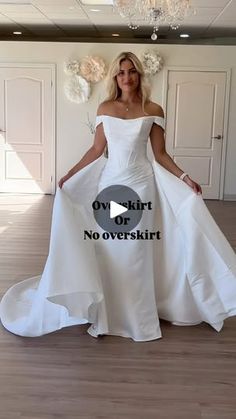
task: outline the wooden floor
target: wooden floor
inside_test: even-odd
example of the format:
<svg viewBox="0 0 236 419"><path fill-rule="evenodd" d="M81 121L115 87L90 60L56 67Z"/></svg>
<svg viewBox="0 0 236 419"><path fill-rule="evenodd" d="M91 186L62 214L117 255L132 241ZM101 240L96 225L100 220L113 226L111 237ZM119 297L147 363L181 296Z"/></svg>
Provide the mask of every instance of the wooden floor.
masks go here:
<svg viewBox="0 0 236 419"><path fill-rule="evenodd" d="M39 338L21 338L10 333L0 326L0 367L1 373L0 396L0 419L7 419L74 419L78 418L166 419L236 419L236 318L226 319L223 330L218 333L206 324L189 327L180 327L161 321L163 338L155 341L138 343L127 338L106 336L96 339L86 333L87 325L71 327ZM39 274L42 270L47 256L53 197L17 196L1 195L0 200L0 262L1 266L0 279L0 291L1 295L12 285L25 278ZM236 202L207 201L208 207L233 247L236 247Z"/></svg>

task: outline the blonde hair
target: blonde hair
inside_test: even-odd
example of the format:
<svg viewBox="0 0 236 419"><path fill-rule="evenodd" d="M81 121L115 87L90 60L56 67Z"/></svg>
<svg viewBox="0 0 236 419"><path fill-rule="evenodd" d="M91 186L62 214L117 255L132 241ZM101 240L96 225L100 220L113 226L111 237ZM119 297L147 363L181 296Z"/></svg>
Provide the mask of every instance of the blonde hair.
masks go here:
<svg viewBox="0 0 236 419"><path fill-rule="evenodd" d="M115 100L120 97L122 92L117 83L116 77L120 70L120 66L122 61L126 60L130 60L133 64L139 74L139 81L138 94L142 100L142 109L144 113L146 113L144 109L145 104L150 101L150 87L145 76L144 70L141 62L136 55L131 52L122 52L114 59L109 68L107 76L107 87L108 95L105 101Z"/></svg>

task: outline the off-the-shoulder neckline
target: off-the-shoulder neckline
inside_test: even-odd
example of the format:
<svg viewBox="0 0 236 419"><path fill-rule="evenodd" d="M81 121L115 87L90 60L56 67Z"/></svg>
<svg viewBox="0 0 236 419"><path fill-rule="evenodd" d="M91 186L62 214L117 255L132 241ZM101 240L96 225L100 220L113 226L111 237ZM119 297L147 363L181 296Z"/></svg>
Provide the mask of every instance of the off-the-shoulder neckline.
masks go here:
<svg viewBox="0 0 236 419"><path fill-rule="evenodd" d="M134 118L128 118L128 119L116 117L114 116L108 115L102 114L104 115L97 115L96 118L101 117L107 117L116 119L124 121L131 121L140 119L149 118L157 118L164 119L163 117L159 116L151 115L145 116Z"/></svg>

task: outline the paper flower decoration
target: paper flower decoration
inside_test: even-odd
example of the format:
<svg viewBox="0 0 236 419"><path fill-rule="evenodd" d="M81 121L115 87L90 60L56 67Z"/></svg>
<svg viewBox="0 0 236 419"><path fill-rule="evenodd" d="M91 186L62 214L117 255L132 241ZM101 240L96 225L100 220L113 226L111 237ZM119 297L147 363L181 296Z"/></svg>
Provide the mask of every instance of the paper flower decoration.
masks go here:
<svg viewBox="0 0 236 419"><path fill-rule="evenodd" d="M82 103L88 101L90 94L91 89L90 88L90 84L82 77L78 75L74 75L68 79L65 83L64 89L67 97L70 101L78 103Z"/></svg>
<svg viewBox="0 0 236 419"><path fill-rule="evenodd" d="M163 60L161 56L157 53L155 52L147 51L142 54L141 60L144 70L145 74L148 75L152 76L157 73L162 69L163 65Z"/></svg>
<svg viewBox="0 0 236 419"><path fill-rule="evenodd" d="M94 83L98 82L104 78L106 74L106 65L103 59L99 57L87 56L81 60L80 67L80 72L81 76L85 78L88 81Z"/></svg>
<svg viewBox="0 0 236 419"><path fill-rule="evenodd" d="M69 63L64 63L64 72L68 75L79 75L80 67L80 65L78 61L76 60L72 61L67 62Z"/></svg>

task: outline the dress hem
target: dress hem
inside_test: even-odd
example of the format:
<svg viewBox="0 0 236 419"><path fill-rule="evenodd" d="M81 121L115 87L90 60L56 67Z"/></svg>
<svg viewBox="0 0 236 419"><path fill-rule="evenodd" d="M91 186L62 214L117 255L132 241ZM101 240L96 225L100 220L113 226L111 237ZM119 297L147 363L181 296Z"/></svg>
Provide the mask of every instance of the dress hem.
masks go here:
<svg viewBox="0 0 236 419"><path fill-rule="evenodd" d="M156 336L149 338L138 339L128 335L124 334L121 332L108 332L99 334L95 332L95 331L91 326L87 329L87 333L92 336L92 337L97 338L100 336L108 335L113 336L117 336L122 337L129 338L136 342L143 342L155 340L162 338L162 334L160 333Z"/></svg>

